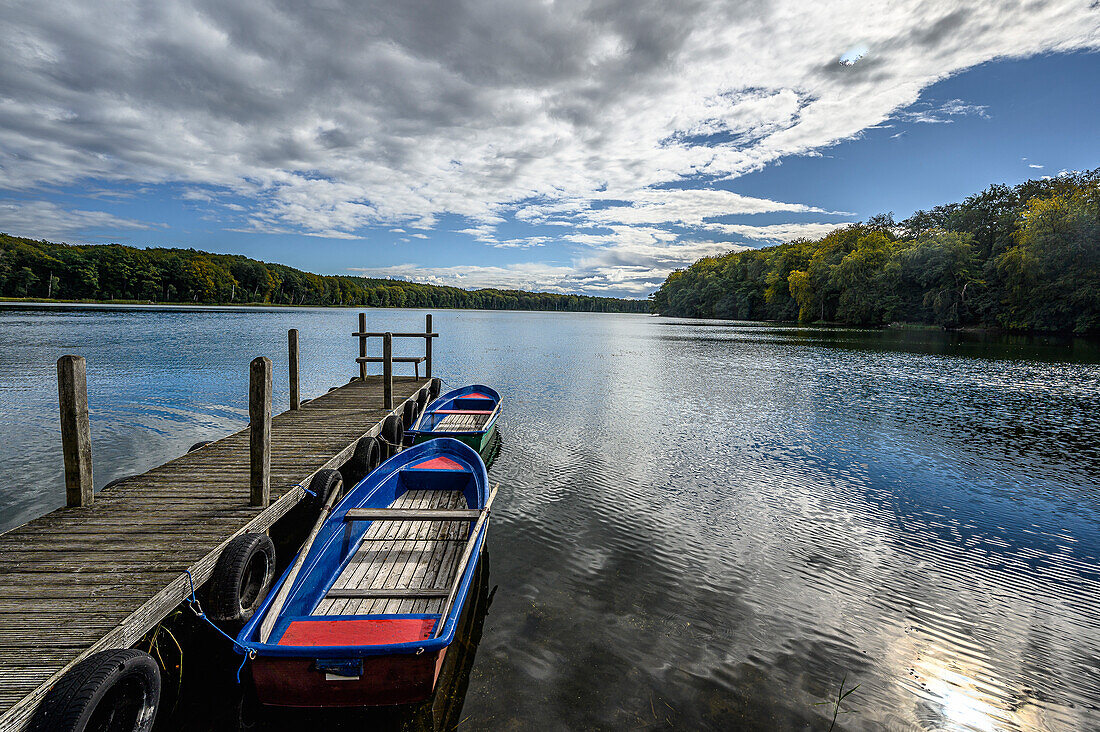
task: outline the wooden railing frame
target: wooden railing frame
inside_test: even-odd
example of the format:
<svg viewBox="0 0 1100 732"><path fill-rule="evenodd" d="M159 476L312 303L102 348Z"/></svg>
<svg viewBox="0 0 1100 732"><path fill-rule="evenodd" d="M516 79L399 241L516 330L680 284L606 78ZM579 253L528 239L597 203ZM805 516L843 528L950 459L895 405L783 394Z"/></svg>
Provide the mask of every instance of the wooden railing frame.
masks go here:
<svg viewBox="0 0 1100 732"><path fill-rule="evenodd" d="M432 314L425 314L425 332L370 332L366 330L366 313L359 313L359 329L351 335L359 339L359 355L356 359L360 370L360 379L366 379L367 363L381 363L383 367L383 385L384 409L393 409L393 363L413 363L415 376L419 378L419 366L422 361L425 365L425 378L431 378L433 365L432 340L440 336L432 328ZM423 338L425 342L425 357L394 357L392 350L393 338ZM370 357L366 355L367 349L366 343L368 338L383 338L382 357Z"/></svg>

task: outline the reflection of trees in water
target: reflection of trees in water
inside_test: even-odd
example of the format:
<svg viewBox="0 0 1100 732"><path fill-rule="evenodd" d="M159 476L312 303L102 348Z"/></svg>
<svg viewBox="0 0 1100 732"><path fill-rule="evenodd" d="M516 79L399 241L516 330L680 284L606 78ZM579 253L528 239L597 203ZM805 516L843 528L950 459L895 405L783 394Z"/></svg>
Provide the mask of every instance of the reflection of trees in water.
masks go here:
<svg viewBox="0 0 1100 732"><path fill-rule="evenodd" d="M487 445L484 453L482 456L487 468L491 468L496 459L499 455L502 447L501 429L498 425L491 435L489 444Z"/></svg>
<svg viewBox="0 0 1100 732"><path fill-rule="evenodd" d="M240 710L236 730L301 730L305 724L337 730L367 729L398 730L405 732L441 732L458 727L472 667L492 597L489 585L489 556L486 550L480 559L454 639L445 657L433 696L420 704L362 709L305 710L281 708L264 708L254 702L247 688L239 706Z"/></svg>

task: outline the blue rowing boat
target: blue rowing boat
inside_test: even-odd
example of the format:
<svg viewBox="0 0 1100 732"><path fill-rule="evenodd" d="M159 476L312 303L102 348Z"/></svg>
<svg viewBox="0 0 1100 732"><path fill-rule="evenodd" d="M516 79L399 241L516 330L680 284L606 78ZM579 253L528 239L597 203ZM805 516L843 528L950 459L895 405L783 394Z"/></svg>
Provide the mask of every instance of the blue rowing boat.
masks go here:
<svg viewBox="0 0 1100 732"><path fill-rule="evenodd" d="M366 477L337 504L331 497L303 550L239 634L236 644L253 659L252 674L259 701L269 705L304 707L363 706L411 703L430 697L462 611L487 533L489 510L496 490L489 492L486 467L475 450L454 439L436 439L399 452Z"/></svg>
<svg viewBox="0 0 1100 732"><path fill-rule="evenodd" d="M449 437L460 440L483 455L492 438L500 411L501 397L495 390L483 385L471 385L458 388L443 394L427 405L419 419L405 434L412 437L413 444L418 444L437 437Z"/></svg>

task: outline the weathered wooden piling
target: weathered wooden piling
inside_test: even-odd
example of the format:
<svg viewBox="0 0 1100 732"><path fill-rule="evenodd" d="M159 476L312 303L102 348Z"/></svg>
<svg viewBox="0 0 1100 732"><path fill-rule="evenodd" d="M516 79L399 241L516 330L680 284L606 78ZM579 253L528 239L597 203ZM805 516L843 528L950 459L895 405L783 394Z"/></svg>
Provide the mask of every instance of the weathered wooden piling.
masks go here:
<svg viewBox="0 0 1100 732"><path fill-rule="evenodd" d="M432 314L428 313L425 317L425 329L426 333L425 340L425 378L432 378L432 343L433 339L432 320Z"/></svg>
<svg viewBox="0 0 1100 732"><path fill-rule="evenodd" d="M249 411L250 423L250 506L268 507L270 500L271 426L272 380L272 362L266 357L258 357L250 363Z"/></svg>
<svg viewBox="0 0 1100 732"><path fill-rule="evenodd" d="M293 411L299 410L301 406L300 400L299 381L299 348L298 337L299 333L297 329L290 329L288 332L288 353L289 375L289 409Z"/></svg>
<svg viewBox="0 0 1100 732"><path fill-rule="evenodd" d="M386 332L383 336L383 370L384 408L389 409L393 409L393 374L392 337L392 333Z"/></svg>
<svg viewBox="0 0 1100 732"><path fill-rule="evenodd" d="M62 446L65 471L66 504L69 508L92 505L94 495L89 414L86 375L86 362L82 356L64 355L57 362L57 366Z"/></svg>
<svg viewBox="0 0 1100 732"><path fill-rule="evenodd" d="M365 337L359 336L359 361L360 379L365 379L367 375L367 371L366 350L367 346ZM359 313L358 320L358 333L362 334L366 332L366 313Z"/></svg>

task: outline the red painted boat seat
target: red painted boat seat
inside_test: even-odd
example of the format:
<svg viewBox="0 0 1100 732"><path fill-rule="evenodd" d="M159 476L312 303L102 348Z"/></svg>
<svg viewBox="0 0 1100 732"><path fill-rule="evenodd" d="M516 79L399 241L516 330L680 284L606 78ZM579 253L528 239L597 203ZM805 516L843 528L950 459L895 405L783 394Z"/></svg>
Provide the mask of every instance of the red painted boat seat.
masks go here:
<svg viewBox="0 0 1100 732"><path fill-rule="evenodd" d="M481 415L488 414L492 414L492 410L462 410L458 409L446 410L434 410L434 414L477 414Z"/></svg>
<svg viewBox="0 0 1100 732"><path fill-rule="evenodd" d="M408 466L409 469L432 470L466 470L463 466L455 461L444 456L440 456L417 464Z"/></svg>
<svg viewBox="0 0 1100 732"><path fill-rule="evenodd" d="M277 643L282 646L365 646L420 641L430 638L436 618L362 618L334 620L293 620Z"/></svg>
<svg viewBox="0 0 1100 732"><path fill-rule="evenodd" d="M491 399L493 398L485 394L477 393L472 393L464 395L458 398L467 399L471 398L476 399Z"/></svg>

